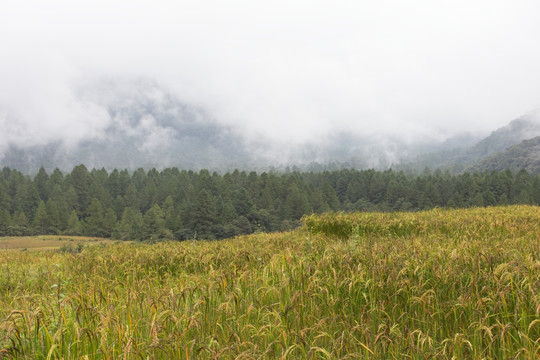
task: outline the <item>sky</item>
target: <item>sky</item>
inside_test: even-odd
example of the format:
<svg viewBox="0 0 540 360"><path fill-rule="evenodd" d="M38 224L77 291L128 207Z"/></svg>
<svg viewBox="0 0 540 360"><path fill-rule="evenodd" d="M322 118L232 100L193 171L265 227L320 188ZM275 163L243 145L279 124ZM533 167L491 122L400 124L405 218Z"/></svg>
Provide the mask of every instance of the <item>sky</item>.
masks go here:
<svg viewBox="0 0 540 360"><path fill-rule="evenodd" d="M1 143L37 143L59 138L68 143L76 143L84 138L101 136L110 119L104 107L80 98L77 89L98 79L152 79L183 101L203 108L218 121L232 126L251 138L262 136L279 141L296 143L309 142L331 132L345 132L364 135L389 134L413 141L423 137L443 139L460 132L487 133L540 106L540 1L461 0L295 1L212 1L208 0L186 1L142 0L44 1L7 0L0 3L0 137Z"/></svg>

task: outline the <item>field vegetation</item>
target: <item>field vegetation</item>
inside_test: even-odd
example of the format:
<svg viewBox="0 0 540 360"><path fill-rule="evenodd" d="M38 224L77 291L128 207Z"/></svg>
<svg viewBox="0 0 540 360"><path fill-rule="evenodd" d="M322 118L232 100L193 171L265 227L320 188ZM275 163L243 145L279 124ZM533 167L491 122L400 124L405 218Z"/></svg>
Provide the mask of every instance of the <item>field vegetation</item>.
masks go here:
<svg viewBox="0 0 540 360"><path fill-rule="evenodd" d="M539 359L540 349L540 209L532 205L458 210L435 210L413 213L364 213L314 215L303 217L304 227L287 233L256 234L220 241L159 242L155 244L127 243L83 247L80 252L4 251L0 257L0 358L35 359L219 359L305 359L363 358L375 359Z"/></svg>

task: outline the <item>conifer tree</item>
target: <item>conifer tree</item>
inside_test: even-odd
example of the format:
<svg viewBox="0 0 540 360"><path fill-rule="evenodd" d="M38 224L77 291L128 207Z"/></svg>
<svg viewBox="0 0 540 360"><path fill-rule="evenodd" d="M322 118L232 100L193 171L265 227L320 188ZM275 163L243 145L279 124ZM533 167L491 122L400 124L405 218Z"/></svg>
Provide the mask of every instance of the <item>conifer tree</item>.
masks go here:
<svg viewBox="0 0 540 360"><path fill-rule="evenodd" d="M72 210L68 218L68 224L65 233L69 235L82 235L83 233L83 227L81 223L77 214L76 210Z"/></svg>
<svg viewBox="0 0 540 360"><path fill-rule="evenodd" d="M1 209L0 207L0 236L4 236L9 235L9 229L12 225L10 213L5 209Z"/></svg>
<svg viewBox="0 0 540 360"><path fill-rule="evenodd" d="M142 215L138 209L126 207L123 212L120 223L117 225L117 229L115 230L114 237L124 240L138 240L142 238L143 219Z"/></svg>
<svg viewBox="0 0 540 360"><path fill-rule="evenodd" d="M40 199L46 202L48 199L49 191L48 184L49 180L49 176L43 167L41 167L38 172L36 176L34 178L34 183L36 186Z"/></svg>
<svg viewBox="0 0 540 360"><path fill-rule="evenodd" d="M190 225L191 230L196 234L197 238L212 238L213 236L210 230L215 223L217 223L217 214L215 201L211 194L207 190L202 190L197 197L197 201L193 204L189 215L191 220Z"/></svg>
<svg viewBox="0 0 540 360"><path fill-rule="evenodd" d="M143 218L143 239L152 240L156 240L160 238L163 230L164 220L164 216L162 211L158 204L154 204L145 214Z"/></svg>
<svg viewBox="0 0 540 360"><path fill-rule="evenodd" d="M103 236L106 237L111 237L117 223L117 217L113 209L112 208L108 208L104 215L103 222Z"/></svg>
<svg viewBox="0 0 540 360"><path fill-rule="evenodd" d="M36 230L39 234L47 234L50 224L49 216L47 212L47 208L46 205L43 200L41 200L38 205L38 206L34 219L33 225Z"/></svg>
<svg viewBox="0 0 540 360"><path fill-rule="evenodd" d="M85 230L88 235L95 236L105 236L104 223L104 213L103 208L99 200L95 198L93 198L87 210L88 215L85 220Z"/></svg>

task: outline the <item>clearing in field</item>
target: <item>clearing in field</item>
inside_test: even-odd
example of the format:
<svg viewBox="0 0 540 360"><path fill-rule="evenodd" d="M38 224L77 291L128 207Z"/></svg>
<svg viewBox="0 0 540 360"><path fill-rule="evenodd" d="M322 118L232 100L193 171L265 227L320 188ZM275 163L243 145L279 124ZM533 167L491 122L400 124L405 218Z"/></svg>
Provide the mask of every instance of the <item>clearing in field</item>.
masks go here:
<svg viewBox="0 0 540 360"><path fill-rule="evenodd" d="M42 235L40 236L31 236L9 237L0 237L0 250L30 250L34 251L39 250L53 250L61 248L67 248L81 246L86 246L102 244L109 244L113 241L107 239L92 237L52 235Z"/></svg>
<svg viewBox="0 0 540 360"><path fill-rule="evenodd" d="M105 246L84 247L80 253L5 251L0 258L0 358L35 359L85 358L92 359L193 359L296 359L539 359L540 352L540 209L531 205L460 210L435 210L417 213L370 213L313 215L304 218L304 228L289 233L261 234L214 242L117 243Z"/></svg>

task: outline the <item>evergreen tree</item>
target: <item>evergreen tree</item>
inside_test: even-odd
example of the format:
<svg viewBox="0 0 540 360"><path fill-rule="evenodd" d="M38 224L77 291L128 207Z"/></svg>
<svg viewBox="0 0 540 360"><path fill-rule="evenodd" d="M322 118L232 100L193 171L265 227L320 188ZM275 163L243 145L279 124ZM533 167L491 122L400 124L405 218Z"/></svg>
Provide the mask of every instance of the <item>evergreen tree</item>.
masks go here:
<svg viewBox="0 0 540 360"><path fill-rule="evenodd" d="M86 211L91 201L90 191L90 187L92 183L92 179L88 170L84 165L80 165L75 167L69 176L66 180L69 185L73 187L76 197L76 202L75 207L79 213L79 214L86 215Z"/></svg>
<svg viewBox="0 0 540 360"><path fill-rule="evenodd" d="M531 199L530 195L532 188L532 180L530 176L526 170L521 170L516 174L515 179L512 185L510 193L511 198L513 203L520 204L531 204Z"/></svg>
<svg viewBox="0 0 540 360"><path fill-rule="evenodd" d="M202 190L197 197L197 201L192 206L189 216L191 220L190 225L191 230L192 230L197 238L211 239L214 237L211 231L212 226L217 223L217 213L215 201L211 194L207 190Z"/></svg>
<svg viewBox="0 0 540 360"><path fill-rule="evenodd" d="M6 184L0 182L0 209L4 209L8 211L12 208L12 200L8 191L7 188Z"/></svg>
<svg viewBox="0 0 540 360"><path fill-rule="evenodd" d="M123 195L121 190L120 177L118 169L114 169L109 176L106 183L106 187L108 192L111 197L111 198L115 199L118 197Z"/></svg>
<svg viewBox="0 0 540 360"><path fill-rule="evenodd" d="M332 188L328 182L325 182L322 186L322 195L324 200L331 210L337 211L338 210L340 205L340 201L336 193L333 188Z"/></svg>
<svg viewBox="0 0 540 360"><path fill-rule="evenodd" d="M128 207L124 209L120 223L117 226L114 236L116 238L124 240L140 240L142 237L143 219L142 215L138 209Z"/></svg>
<svg viewBox="0 0 540 360"><path fill-rule="evenodd" d="M32 234L30 225L28 219L24 213L25 212L18 212L13 216L12 223L12 231L10 231L11 235L18 236L30 235Z"/></svg>
<svg viewBox="0 0 540 360"><path fill-rule="evenodd" d="M129 184L126 189L124 197L124 207L126 208L130 207L131 208L139 208L137 191L134 185L133 184Z"/></svg>
<svg viewBox="0 0 540 360"><path fill-rule="evenodd" d="M237 213L235 208L230 199L226 199L228 200L223 201L219 218L225 223L230 223L238 217L238 213Z"/></svg>
<svg viewBox="0 0 540 360"><path fill-rule="evenodd" d="M235 193L233 197L233 204L238 215L241 216L247 216L252 209L254 204L248 191L244 187L240 187Z"/></svg>
<svg viewBox="0 0 540 360"><path fill-rule="evenodd" d="M483 202L485 206L492 206L496 205L497 202L493 193L488 189L489 190L485 190L482 195L483 197Z"/></svg>
<svg viewBox="0 0 540 360"><path fill-rule="evenodd" d="M232 224L235 228L236 232L235 235L248 234L252 233L253 231L251 224L247 218L243 216L239 216L238 218L234 220Z"/></svg>
<svg viewBox="0 0 540 360"><path fill-rule="evenodd" d="M0 207L0 235L3 236L9 235L9 230L12 224L11 219L10 212L5 209L1 209Z"/></svg>
<svg viewBox="0 0 540 360"><path fill-rule="evenodd" d="M49 219L49 228L51 233L59 234L61 230L64 230L64 220L62 216L61 212L57 204L53 199L49 199L46 204L47 211Z"/></svg>
<svg viewBox="0 0 540 360"><path fill-rule="evenodd" d="M38 205L38 206L34 219L34 223L33 225L35 230L40 234L47 234L49 229L50 223L49 216L47 212L47 208L46 205L43 200L41 200Z"/></svg>
<svg viewBox="0 0 540 360"><path fill-rule="evenodd" d="M23 186L19 188L20 192L18 193L14 203L20 204L15 211L22 211L26 214L35 214L40 200L38 192L36 187L33 183L28 181ZM33 220L33 216L31 219Z"/></svg>
<svg viewBox="0 0 540 360"><path fill-rule="evenodd" d="M34 178L34 183L37 189L40 199L46 202L48 200L49 190L48 184L49 180L49 176L43 167L41 167L38 172L38 173Z"/></svg>
<svg viewBox="0 0 540 360"><path fill-rule="evenodd" d="M28 219L24 213L25 212L18 212L14 217L14 224L19 227L25 229L27 229L29 225L29 223Z"/></svg>
<svg viewBox="0 0 540 360"><path fill-rule="evenodd" d="M162 237L162 232L164 229L164 216L162 211L159 205L155 204L147 211L143 218L143 239L150 240L156 240Z"/></svg>
<svg viewBox="0 0 540 360"><path fill-rule="evenodd" d="M309 203L306 194L300 191L300 190L297 186L293 184L290 188L285 204L286 211L290 218L297 220L301 218L304 214L308 213L309 209Z"/></svg>
<svg viewBox="0 0 540 360"><path fill-rule="evenodd" d="M178 231L181 227L181 223L179 215L174 206L174 201L171 195L168 195L163 204L164 228L172 232Z"/></svg>
<svg viewBox="0 0 540 360"><path fill-rule="evenodd" d="M66 230L65 233L69 235L82 235L83 233L83 228L82 223L81 223L77 214L76 210L72 210L72 211L69 216L68 221L68 225Z"/></svg>
<svg viewBox="0 0 540 360"><path fill-rule="evenodd" d="M85 219L85 230L88 235L93 236L105 236L104 221L104 212L101 203L97 198L93 198L87 210L88 215Z"/></svg>
<svg viewBox="0 0 540 360"><path fill-rule="evenodd" d="M67 190L65 193L64 197L67 207L68 211L73 211L73 210L77 211L78 214L82 215L82 212L80 211L80 207L78 203L77 195L73 186L69 185Z"/></svg>
<svg viewBox="0 0 540 360"><path fill-rule="evenodd" d="M52 189L57 185L63 186L64 182L64 176L62 172L57 168L55 168L49 177L47 187L48 189Z"/></svg>
<svg viewBox="0 0 540 360"><path fill-rule="evenodd" d="M310 203L311 211L315 213L322 213L330 211L330 207L323 197L322 191L318 190L314 191L313 191L310 197Z"/></svg>
<svg viewBox="0 0 540 360"><path fill-rule="evenodd" d="M103 220L103 236L108 238L112 236L112 235L117 223L117 217L113 209L112 208L108 208L104 215Z"/></svg>

